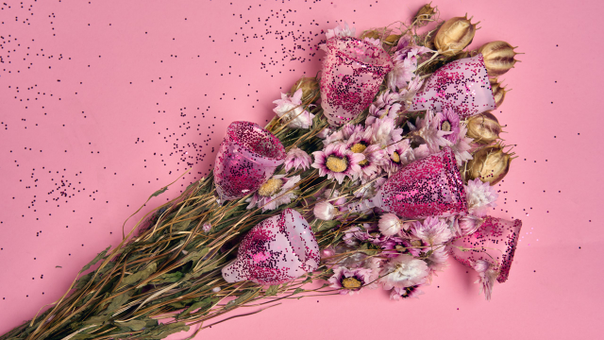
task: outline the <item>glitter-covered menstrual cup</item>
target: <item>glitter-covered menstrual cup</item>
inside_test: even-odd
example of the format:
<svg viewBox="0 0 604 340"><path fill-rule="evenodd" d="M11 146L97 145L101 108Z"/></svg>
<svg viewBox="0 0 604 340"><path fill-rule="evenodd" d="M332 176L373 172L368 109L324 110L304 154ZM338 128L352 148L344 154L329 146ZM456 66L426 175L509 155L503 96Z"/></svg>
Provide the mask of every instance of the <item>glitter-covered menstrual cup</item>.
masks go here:
<svg viewBox="0 0 604 340"><path fill-rule="evenodd" d="M487 216L482 224L477 231L470 235L459 238L453 242L451 249L452 256L463 264L476 269L479 261L484 261L490 265L489 267L496 271L497 275L497 281L502 283L507 280L517 244L522 224L522 220L516 220L510 221Z"/></svg>
<svg viewBox="0 0 604 340"><path fill-rule="evenodd" d="M328 53L324 60L320 84L321 98L321 105L328 121L331 126L339 126L353 119L371 104L385 76L389 73L393 66L390 56L383 49L368 42L350 37L328 39L326 46Z"/></svg>
<svg viewBox="0 0 604 340"><path fill-rule="evenodd" d="M319 247L310 227L306 220L296 211L292 209L286 209L281 214L273 216L264 220L252 228L241 242L236 260L222 268L222 274L225 280L230 283L246 280L250 280L259 284L279 284L290 281L308 272L312 272L318 267L320 259L319 252Z"/></svg>
<svg viewBox="0 0 604 340"><path fill-rule="evenodd" d="M452 150L448 147L439 152L409 164L391 176L380 189L374 198L370 200L371 204L384 210L395 214L402 218L409 219L419 219L429 217L439 217L450 216L462 213L467 213L468 210L463 182Z"/></svg>
<svg viewBox="0 0 604 340"><path fill-rule="evenodd" d="M408 112L421 111L430 109L439 112L446 108L452 109L463 119L495 108L495 102L482 54L473 57L461 59L449 63L440 68L430 76L422 88L412 99L412 104L407 107Z"/></svg>
<svg viewBox="0 0 604 340"><path fill-rule="evenodd" d="M279 139L255 123L239 121L230 124L227 130L227 134L220 146L217 153L214 169L214 180L219 198L222 202L242 197L259 189L273 174L277 166L283 164L286 154L285 150Z"/></svg>

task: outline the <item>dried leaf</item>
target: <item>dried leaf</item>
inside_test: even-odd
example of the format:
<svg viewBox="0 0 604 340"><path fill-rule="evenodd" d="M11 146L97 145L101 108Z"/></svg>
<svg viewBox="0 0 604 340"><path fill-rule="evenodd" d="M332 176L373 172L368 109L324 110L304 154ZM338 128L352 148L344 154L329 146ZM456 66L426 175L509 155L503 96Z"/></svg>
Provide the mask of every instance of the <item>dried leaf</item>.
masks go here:
<svg viewBox="0 0 604 340"><path fill-rule="evenodd" d="M158 190L151 195L151 197L156 197L168 190L168 186L164 187Z"/></svg>
<svg viewBox="0 0 604 340"><path fill-rule="evenodd" d="M97 256L89 263L82 268L81 272L83 272L87 270L92 266L105 257L108 251L111 247L112 246L109 246L103 251L97 254Z"/></svg>
<svg viewBox="0 0 604 340"><path fill-rule="evenodd" d="M189 307L177 316L177 319L183 318L193 311L201 308L202 310L210 308L212 305L216 300L217 299L210 298L206 298L202 300L197 302L196 302Z"/></svg>
<svg viewBox="0 0 604 340"><path fill-rule="evenodd" d="M122 286L125 285L132 285L143 280L147 278L155 272L157 268L157 263L153 262L151 264L147 265L147 267L143 270L133 274L126 276L122 281Z"/></svg>
<svg viewBox="0 0 604 340"><path fill-rule="evenodd" d="M133 294L133 290L131 290L127 292L119 295L112 299L111 302L107 308L105 312L105 314L110 314L114 311L118 310L121 306L129 300Z"/></svg>
<svg viewBox="0 0 604 340"><path fill-rule="evenodd" d="M172 273L164 274L160 276L159 276L158 280L162 282L172 283L175 282L179 281L183 276L183 273L181 272L176 272Z"/></svg>
<svg viewBox="0 0 604 340"><path fill-rule="evenodd" d="M159 325L156 327L152 328L140 335L140 339L162 339L166 337L171 334L183 331L188 331L189 327L183 322L176 322L178 323L164 324Z"/></svg>
<svg viewBox="0 0 604 340"><path fill-rule="evenodd" d="M279 285L272 285L266 290L265 295L266 296L273 296L277 295L278 291L278 289Z"/></svg>
<svg viewBox="0 0 604 340"><path fill-rule="evenodd" d="M116 322L115 324L121 327L125 327L128 328L133 331L137 331L141 330L147 326L147 322L140 320L130 320L132 321L124 322Z"/></svg>
<svg viewBox="0 0 604 340"><path fill-rule="evenodd" d="M230 301L225 307L225 309L230 309L243 303L248 299L255 294L255 291L251 290L247 290L247 291L238 297L234 300Z"/></svg>

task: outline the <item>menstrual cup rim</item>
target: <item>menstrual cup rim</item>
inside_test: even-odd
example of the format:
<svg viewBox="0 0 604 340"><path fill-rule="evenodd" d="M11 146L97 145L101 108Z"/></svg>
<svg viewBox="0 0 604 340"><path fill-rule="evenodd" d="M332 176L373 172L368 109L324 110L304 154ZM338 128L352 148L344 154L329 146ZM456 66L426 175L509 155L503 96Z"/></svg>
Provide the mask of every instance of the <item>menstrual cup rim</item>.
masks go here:
<svg viewBox="0 0 604 340"><path fill-rule="evenodd" d="M382 48L371 44L363 40L357 39L353 37L342 37L340 38L333 38L328 40L326 45L329 50L341 55L360 64L372 67L382 67L388 69L383 73L385 74L389 73L392 69L393 65L390 55ZM366 62L360 60L354 57L347 53L347 50L343 50L336 47L337 41L343 41L356 43L358 45L362 45L365 49L370 50L374 50L378 52L380 56L370 59L375 61L374 63ZM376 62L383 59L384 63L378 63Z"/></svg>
<svg viewBox="0 0 604 340"><path fill-rule="evenodd" d="M244 154L249 161L270 166L278 166L284 162L286 155L285 149L279 139L269 131L255 123L246 121L234 121L227 127L227 135L229 140L241 148L240 152ZM243 141L238 137L236 129L239 129L243 126L250 126L254 129L259 131L268 138L270 139L274 147L271 153L275 153L278 155L268 155L260 152Z"/></svg>
<svg viewBox="0 0 604 340"><path fill-rule="evenodd" d="M518 219L513 220L508 222L513 222L514 227L518 226L518 231L515 236L513 240L513 247L512 251L508 254L504 254L504 258L502 260L502 264L499 275L498 274L497 281L500 283L504 283L508 279L511 267L517 246L520 235L520 231L522 227L522 220ZM509 262L507 266L503 266L503 261ZM488 216L492 218L494 217ZM503 219L498 219L501 220Z"/></svg>

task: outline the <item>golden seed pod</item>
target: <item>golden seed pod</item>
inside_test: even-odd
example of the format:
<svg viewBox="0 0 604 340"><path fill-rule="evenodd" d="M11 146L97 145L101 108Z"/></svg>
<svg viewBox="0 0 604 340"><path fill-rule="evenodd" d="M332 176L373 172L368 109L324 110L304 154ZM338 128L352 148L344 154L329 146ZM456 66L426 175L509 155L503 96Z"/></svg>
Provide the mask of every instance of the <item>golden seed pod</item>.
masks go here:
<svg viewBox="0 0 604 340"><path fill-rule="evenodd" d="M500 107L500 106L503 102L505 98L505 96L508 91L499 83L498 82L496 78L490 78L490 82L495 102L496 108Z"/></svg>
<svg viewBox="0 0 604 340"><path fill-rule="evenodd" d="M314 78L302 77L293 85L290 91L290 95L293 95L297 90L301 88L303 92L302 98L302 102L306 102L310 100L314 101L314 97L318 96L319 90L319 85L318 81Z"/></svg>
<svg viewBox="0 0 604 340"><path fill-rule="evenodd" d="M437 12L437 8L431 6L431 3L429 3L420 8L413 18L414 23L416 21L418 26L422 26L428 23Z"/></svg>
<svg viewBox="0 0 604 340"><path fill-rule="evenodd" d="M497 183L505 177L509 171L512 155L504 152L502 146L498 144L498 145L486 147L479 150L473 154L473 160L468 161L465 176L467 180L470 180L478 178L483 182L488 182L491 186Z"/></svg>
<svg viewBox="0 0 604 340"><path fill-rule="evenodd" d="M402 35L390 34L392 35L388 35L384 40L383 43L389 46L393 46L397 45L398 42L401 36Z"/></svg>
<svg viewBox="0 0 604 340"><path fill-rule="evenodd" d="M447 57L450 57L458 53L471 43L475 35L476 28L476 24L472 24L471 21L466 16L462 17L455 17L445 22L439 29L434 39L434 44L439 53Z"/></svg>
<svg viewBox="0 0 604 340"><path fill-rule="evenodd" d="M483 55L485 65L489 77L497 77L506 73L509 69L513 68L516 62L515 55L519 53L514 52L515 47L513 47L505 41L494 41L485 44L477 50Z"/></svg>
<svg viewBox="0 0 604 340"><path fill-rule="evenodd" d="M502 128L495 116L489 112L484 112L484 113L470 117L467 122L467 136L473 139L475 143L482 144L490 144L499 138Z"/></svg>
<svg viewBox="0 0 604 340"><path fill-rule="evenodd" d="M362 33L360 37L361 40L367 38L377 39L381 39L381 34L379 31L375 30L367 30Z"/></svg>

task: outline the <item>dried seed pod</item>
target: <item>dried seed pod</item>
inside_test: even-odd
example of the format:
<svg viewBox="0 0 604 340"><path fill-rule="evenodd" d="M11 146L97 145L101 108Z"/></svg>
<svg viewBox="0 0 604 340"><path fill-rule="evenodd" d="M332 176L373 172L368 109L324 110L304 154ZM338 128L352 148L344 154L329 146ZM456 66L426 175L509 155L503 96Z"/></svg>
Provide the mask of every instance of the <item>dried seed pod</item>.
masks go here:
<svg viewBox="0 0 604 340"><path fill-rule="evenodd" d="M505 153L502 145L496 144L498 145L485 147L479 150L473 154L473 160L468 161L465 172L465 178L468 180L479 178L483 182L488 182L491 186L497 183L505 177L509 171L509 169L513 154Z"/></svg>
<svg viewBox="0 0 604 340"><path fill-rule="evenodd" d="M416 25L419 26L423 26L427 24L437 12L437 8L431 6L431 3L429 3L420 8L413 18L413 21L417 23Z"/></svg>
<svg viewBox="0 0 604 340"><path fill-rule="evenodd" d="M383 43L389 46L396 46L401 36L402 35L391 34L393 35L389 35L384 39Z"/></svg>
<svg viewBox="0 0 604 340"><path fill-rule="evenodd" d="M447 57L450 57L458 53L471 43L475 34L477 24L472 24L470 20L465 16L463 17L455 17L445 22L439 29L434 39L434 44L439 53Z"/></svg>
<svg viewBox="0 0 604 340"><path fill-rule="evenodd" d="M519 53L514 52L515 47L513 47L505 41L494 41L485 44L477 50L483 55L485 66L487 68L487 72L490 77L497 77L506 73L509 69L513 68L516 62L515 55Z"/></svg>
<svg viewBox="0 0 604 340"><path fill-rule="evenodd" d="M313 99L313 98L318 96L319 90L319 84L316 78L302 77L293 85L290 91L290 95L293 95L298 89L302 89L303 93L302 98L302 102L305 102Z"/></svg>
<svg viewBox="0 0 604 340"><path fill-rule="evenodd" d="M381 35L382 36L380 32L376 30L368 30L366 31L365 31L361 34L360 39L368 38L377 39L381 39Z"/></svg>
<svg viewBox="0 0 604 340"><path fill-rule="evenodd" d="M502 128L495 116L489 112L484 112L484 113L470 117L467 122L467 136L473 139L475 143L482 144L490 144L499 138Z"/></svg>
<svg viewBox="0 0 604 340"><path fill-rule="evenodd" d="M505 98L505 95L508 91L499 83L498 82L496 78L491 78L490 81L491 86L495 102L496 108L500 107L500 106L503 102Z"/></svg>

